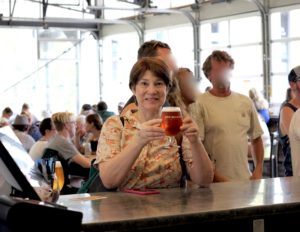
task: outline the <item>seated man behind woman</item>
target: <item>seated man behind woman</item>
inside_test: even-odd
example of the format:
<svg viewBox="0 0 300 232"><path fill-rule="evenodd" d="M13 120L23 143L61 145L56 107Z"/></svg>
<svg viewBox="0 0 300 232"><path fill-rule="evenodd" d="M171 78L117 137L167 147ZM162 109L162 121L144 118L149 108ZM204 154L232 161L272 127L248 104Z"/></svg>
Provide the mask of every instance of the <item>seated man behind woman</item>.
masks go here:
<svg viewBox="0 0 300 232"><path fill-rule="evenodd" d="M59 112L52 115L52 120L58 133L49 141L47 148L49 148L57 151L60 157L68 162L70 166L70 174L74 174L84 176L88 176L88 170L90 167L90 160L82 155L76 148L72 141L73 136L74 138L75 132L75 118L73 114L68 112ZM72 167L78 167L78 169L72 171ZM79 173L81 169L82 173ZM75 163L76 165L72 165Z"/></svg>
<svg viewBox="0 0 300 232"><path fill-rule="evenodd" d="M178 147L174 139L172 146L166 147L167 139L162 128L160 126L161 122L160 115L162 108L169 90L172 83L169 70L165 63L157 58L141 58L133 67L130 74L129 86L136 98L137 102L138 111L135 112L129 111L124 115L124 126L119 116L110 117L103 125L98 147L96 164L98 164L100 175L103 183L106 188L155 188L180 187L181 167L179 161ZM192 181L196 184L201 185L207 185L212 182L213 176L213 170L211 162L200 140L197 127L190 117L183 118L183 124L180 128L183 135L182 149L185 162Z"/></svg>

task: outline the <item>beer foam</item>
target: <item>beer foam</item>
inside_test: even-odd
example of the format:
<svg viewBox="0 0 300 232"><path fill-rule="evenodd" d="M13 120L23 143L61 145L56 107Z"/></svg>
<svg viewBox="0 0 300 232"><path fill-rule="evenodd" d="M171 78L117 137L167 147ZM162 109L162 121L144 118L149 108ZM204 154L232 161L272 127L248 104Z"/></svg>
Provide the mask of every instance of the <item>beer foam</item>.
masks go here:
<svg viewBox="0 0 300 232"><path fill-rule="evenodd" d="M181 111L180 107L163 107L162 110L162 112L181 112Z"/></svg>
<svg viewBox="0 0 300 232"><path fill-rule="evenodd" d="M62 165L60 161L56 161L55 163L55 167L58 168L62 167Z"/></svg>

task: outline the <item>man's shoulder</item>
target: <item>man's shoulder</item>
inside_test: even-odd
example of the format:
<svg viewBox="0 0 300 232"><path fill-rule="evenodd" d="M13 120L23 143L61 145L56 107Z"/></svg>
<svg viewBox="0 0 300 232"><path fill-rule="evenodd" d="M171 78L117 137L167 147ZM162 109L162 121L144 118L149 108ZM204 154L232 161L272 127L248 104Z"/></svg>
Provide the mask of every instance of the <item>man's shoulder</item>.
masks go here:
<svg viewBox="0 0 300 232"><path fill-rule="evenodd" d="M236 92L232 92L232 96L235 100L239 101L243 101L249 103L247 104L252 104L252 100L247 96L243 94Z"/></svg>
<svg viewBox="0 0 300 232"><path fill-rule="evenodd" d="M211 94L209 92L205 92L203 93L199 93L196 100L197 103L204 103L208 101L209 101Z"/></svg>
<svg viewBox="0 0 300 232"><path fill-rule="evenodd" d="M63 136L56 135L48 142L48 146L47 147L51 148L55 149L54 148L63 146L66 142L67 144L67 140L62 137Z"/></svg>

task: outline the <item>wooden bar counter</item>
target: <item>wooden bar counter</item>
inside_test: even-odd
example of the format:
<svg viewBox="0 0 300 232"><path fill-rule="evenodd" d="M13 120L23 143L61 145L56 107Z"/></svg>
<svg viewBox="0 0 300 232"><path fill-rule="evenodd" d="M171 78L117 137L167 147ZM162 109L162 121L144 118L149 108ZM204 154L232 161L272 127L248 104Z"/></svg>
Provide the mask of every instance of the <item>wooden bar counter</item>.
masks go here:
<svg viewBox="0 0 300 232"><path fill-rule="evenodd" d="M152 195L139 195L121 192L100 193L94 194L66 195L60 197L59 203L65 205L71 209L83 212L82 230L87 232L92 231L183 231L255 231L259 232L268 231L279 231L284 232L286 228L299 227L295 230L300 230L300 177L289 177L287 178L274 178L252 181L221 183L211 184L209 188L172 189L164 189L160 190L160 194Z"/></svg>

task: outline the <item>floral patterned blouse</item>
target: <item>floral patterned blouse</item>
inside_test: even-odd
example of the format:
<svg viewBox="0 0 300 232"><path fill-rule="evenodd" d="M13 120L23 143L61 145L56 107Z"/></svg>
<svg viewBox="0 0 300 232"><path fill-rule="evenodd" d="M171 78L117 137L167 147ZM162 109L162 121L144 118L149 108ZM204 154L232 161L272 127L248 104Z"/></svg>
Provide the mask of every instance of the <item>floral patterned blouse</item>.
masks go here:
<svg viewBox="0 0 300 232"><path fill-rule="evenodd" d="M164 145L167 143L167 136L160 140L154 140L145 145L137 159L126 176L123 182L119 188L156 188L179 187L179 185L181 174L181 167L179 161L179 154L175 138L171 147L166 148ZM99 139L99 144L97 152L97 158L95 164L106 161L119 154L121 150L131 143L133 137L140 127L140 123L134 114L129 110L124 117L124 126L122 123L119 116L113 116L107 119L102 128L101 135ZM182 149L185 162L191 163L191 154L187 138L183 138Z"/></svg>

